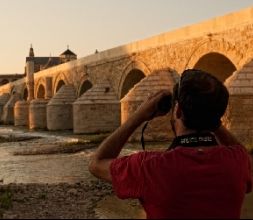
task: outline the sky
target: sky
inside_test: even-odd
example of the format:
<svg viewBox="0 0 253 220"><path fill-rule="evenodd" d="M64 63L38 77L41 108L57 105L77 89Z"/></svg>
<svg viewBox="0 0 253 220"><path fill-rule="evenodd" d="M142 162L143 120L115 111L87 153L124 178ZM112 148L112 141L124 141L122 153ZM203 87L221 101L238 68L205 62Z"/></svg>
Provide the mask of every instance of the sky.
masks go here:
<svg viewBox="0 0 253 220"><path fill-rule="evenodd" d="M249 7L253 7L253 0L0 0L0 74L15 73L24 73L25 57L28 56L30 45L33 45L35 56L58 56L67 49L67 45L80 58L94 53L96 49L101 51L156 35L218 16L220 16Z"/></svg>

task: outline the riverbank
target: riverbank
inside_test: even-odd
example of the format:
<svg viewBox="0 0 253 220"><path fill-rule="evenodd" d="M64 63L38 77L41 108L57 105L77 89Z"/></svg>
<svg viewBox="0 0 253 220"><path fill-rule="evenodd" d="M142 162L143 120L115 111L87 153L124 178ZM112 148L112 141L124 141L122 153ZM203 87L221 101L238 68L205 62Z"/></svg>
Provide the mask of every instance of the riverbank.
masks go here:
<svg viewBox="0 0 253 220"><path fill-rule="evenodd" d="M74 135L69 132L52 133L46 132L30 132L24 129L0 126L0 218L14 219L57 219L75 218L78 219L95 219L108 218L115 219L119 218L134 219L145 218L145 214L137 201L133 200L122 201L115 197L110 185L98 180L91 175L88 170L88 165L90 156L94 151L97 146L107 135ZM246 199L244 204L242 218L253 218L253 194L250 194ZM133 153L141 149L140 143L135 144L128 144L122 154ZM163 149L167 147L169 143L152 143L147 145L147 149Z"/></svg>
<svg viewBox="0 0 253 220"><path fill-rule="evenodd" d="M97 181L91 181L87 183L82 182L74 184L61 183L59 184L11 184L0 187L1 197L0 195L1 207L1 217L7 219L64 219L90 219L99 218L95 212L96 204L106 196L111 195L112 193L110 185Z"/></svg>
<svg viewBox="0 0 253 220"><path fill-rule="evenodd" d="M26 130L13 127L0 127L0 218L13 219L46 219L55 218L62 219L71 218L82 219L86 218L97 219L116 214L117 218L140 218L135 213L141 210L137 201L120 201L121 205L114 207L114 209L108 212L108 208L104 202L106 200L117 204L119 200L113 197L111 186L94 178L88 171L88 165L90 156L94 151L97 146L107 135L74 135L69 132L30 132ZM139 146L130 145L123 153L127 154L135 152Z"/></svg>

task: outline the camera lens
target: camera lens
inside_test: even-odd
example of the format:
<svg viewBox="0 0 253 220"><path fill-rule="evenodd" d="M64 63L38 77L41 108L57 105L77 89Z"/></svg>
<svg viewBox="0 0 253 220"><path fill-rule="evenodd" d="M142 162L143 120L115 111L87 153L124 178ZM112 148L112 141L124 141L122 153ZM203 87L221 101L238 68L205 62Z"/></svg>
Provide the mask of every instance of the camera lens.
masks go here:
<svg viewBox="0 0 253 220"><path fill-rule="evenodd" d="M161 99L158 104L158 110L163 113L167 113L171 110L172 104L172 96L170 95L171 96L166 96Z"/></svg>

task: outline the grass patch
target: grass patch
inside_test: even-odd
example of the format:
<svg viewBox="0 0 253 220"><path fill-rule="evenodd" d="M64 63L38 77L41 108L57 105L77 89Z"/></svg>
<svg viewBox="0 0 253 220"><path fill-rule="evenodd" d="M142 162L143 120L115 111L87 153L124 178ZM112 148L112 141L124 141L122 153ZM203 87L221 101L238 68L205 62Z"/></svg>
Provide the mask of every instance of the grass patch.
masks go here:
<svg viewBox="0 0 253 220"><path fill-rule="evenodd" d="M7 191L1 192L0 197L0 208L4 210L7 210L11 208L12 206L12 194L10 190L5 190Z"/></svg>
<svg viewBox="0 0 253 220"><path fill-rule="evenodd" d="M46 193L42 193L39 195L39 199L44 200L48 199L47 198L47 194Z"/></svg>

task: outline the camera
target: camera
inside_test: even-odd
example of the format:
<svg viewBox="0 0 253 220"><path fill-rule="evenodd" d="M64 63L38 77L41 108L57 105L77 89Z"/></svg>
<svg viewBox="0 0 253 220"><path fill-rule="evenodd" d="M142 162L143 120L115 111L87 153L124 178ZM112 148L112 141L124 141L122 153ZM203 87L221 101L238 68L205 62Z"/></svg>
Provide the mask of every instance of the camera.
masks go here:
<svg viewBox="0 0 253 220"><path fill-rule="evenodd" d="M154 112L154 117L158 111L159 112L163 114L168 114L172 107L172 95L166 95L168 96L164 96L158 103L157 107L157 111ZM149 121L147 121L144 126L142 130L141 141L142 147L145 152L145 148L144 133L146 128L147 128Z"/></svg>
<svg viewBox="0 0 253 220"><path fill-rule="evenodd" d="M158 111L162 113L167 113L171 110L172 106L172 95L170 95L163 97L158 103Z"/></svg>

